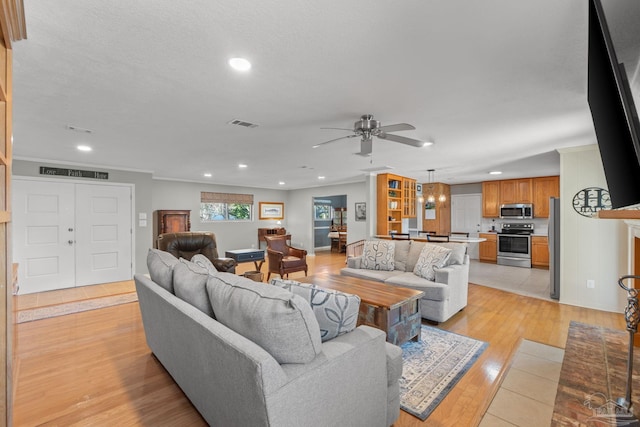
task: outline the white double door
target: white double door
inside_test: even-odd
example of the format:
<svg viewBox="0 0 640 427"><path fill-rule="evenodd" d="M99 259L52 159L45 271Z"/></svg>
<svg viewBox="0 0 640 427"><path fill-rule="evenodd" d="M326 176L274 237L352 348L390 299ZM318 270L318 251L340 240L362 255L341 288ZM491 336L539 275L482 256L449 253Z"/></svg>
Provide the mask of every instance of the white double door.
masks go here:
<svg viewBox="0 0 640 427"><path fill-rule="evenodd" d="M19 293L21 294L132 279L132 191L129 185L105 185L22 179L13 179L12 186L13 262L19 263L18 276Z"/></svg>

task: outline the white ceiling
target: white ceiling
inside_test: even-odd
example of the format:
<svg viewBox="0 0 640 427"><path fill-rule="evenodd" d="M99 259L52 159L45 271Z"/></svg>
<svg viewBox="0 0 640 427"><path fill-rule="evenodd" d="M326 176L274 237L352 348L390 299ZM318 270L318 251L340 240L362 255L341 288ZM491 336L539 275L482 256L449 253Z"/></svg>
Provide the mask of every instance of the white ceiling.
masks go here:
<svg viewBox="0 0 640 427"><path fill-rule="evenodd" d="M50 0L24 0L28 39L14 44L14 157L153 172L154 177L259 187L291 189L363 180L367 170L391 167L393 172L428 182L427 169L435 169L436 180L454 184L496 179L486 173L496 168L505 171L501 178L559 174L557 148L591 144L596 141L586 100L587 0L464 0L340 1L274 0L225 2L160 0L133 2ZM625 62L636 93L639 85L640 3L636 0L603 0L620 60ZM349 133L320 127L351 128L362 114L372 114L385 125L407 122L417 129L396 134L436 142L428 148L416 148L375 138L372 157L355 156L360 146L358 138L346 139L313 150L312 145ZM244 75L228 68L227 59L237 56L249 58L254 68ZM260 124L252 129L226 124L233 118ZM93 146L91 154L76 151L79 142ZM92 134L67 130L68 125L91 130ZM240 171L239 162L249 166Z"/></svg>

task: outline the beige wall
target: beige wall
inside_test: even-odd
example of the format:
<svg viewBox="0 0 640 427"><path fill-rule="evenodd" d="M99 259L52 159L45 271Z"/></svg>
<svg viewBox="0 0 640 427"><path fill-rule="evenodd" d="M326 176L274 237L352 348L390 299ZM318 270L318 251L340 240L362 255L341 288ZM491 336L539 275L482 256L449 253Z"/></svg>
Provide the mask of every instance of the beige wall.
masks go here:
<svg viewBox="0 0 640 427"><path fill-rule="evenodd" d="M560 302L567 304L609 311L621 312L626 304L626 295L617 285L618 278L625 274L631 274L628 270L627 228L622 220L587 218L575 212L572 206L572 199L577 192L588 187L608 188L597 144L560 150L561 174L560 190L561 208L561 275ZM586 285L586 280L595 280L595 288L589 289Z"/></svg>

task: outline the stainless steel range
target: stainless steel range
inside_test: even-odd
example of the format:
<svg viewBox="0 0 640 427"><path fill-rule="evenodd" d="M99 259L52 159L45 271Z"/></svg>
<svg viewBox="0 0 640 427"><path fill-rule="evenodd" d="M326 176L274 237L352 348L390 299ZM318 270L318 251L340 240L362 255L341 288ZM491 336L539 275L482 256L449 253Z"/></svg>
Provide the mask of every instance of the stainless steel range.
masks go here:
<svg viewBox="0 0 640 427"><path fill-rule="evenodd" d="M504 223L501 230L498 234L498 243L497 264L504 265L531 268L531 236L534 230L534 223Z"/></svg>

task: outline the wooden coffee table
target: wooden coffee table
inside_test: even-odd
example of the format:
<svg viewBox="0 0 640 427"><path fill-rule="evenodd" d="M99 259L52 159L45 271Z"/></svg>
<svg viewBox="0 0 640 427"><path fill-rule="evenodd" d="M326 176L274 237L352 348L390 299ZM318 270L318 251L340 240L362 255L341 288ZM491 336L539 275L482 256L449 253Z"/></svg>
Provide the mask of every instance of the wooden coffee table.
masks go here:
<svg viewBox="0 0 640 427"><path fill-rule="evenodd" d="M393 344L399 345L409 340L420 341L421 317L419 310L419 299L423 296L423 292L415 290L363 279L339 275L318 275L297 279L303 282L315 284L320 287L357 295L361 298L358 325L368 325L382 330L387 333L387 341Z"/></svg>

